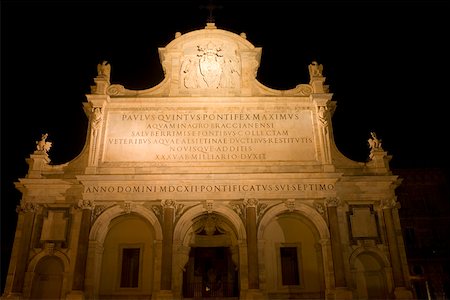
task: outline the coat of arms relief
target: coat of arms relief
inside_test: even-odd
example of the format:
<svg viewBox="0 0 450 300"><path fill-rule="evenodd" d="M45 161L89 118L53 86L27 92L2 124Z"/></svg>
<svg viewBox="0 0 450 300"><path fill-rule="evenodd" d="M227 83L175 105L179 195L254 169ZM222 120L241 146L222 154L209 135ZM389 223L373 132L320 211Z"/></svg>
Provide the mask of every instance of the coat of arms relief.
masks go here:
<svg viewBox="0 0 450 300"><path fill-rule="evenodd" d="M185 49L185 55L182 62L180 73L181 85L187 89L207 89L230 88L240 88L241 64L237 49L229 45L220 44L209 41Z"/></svg>

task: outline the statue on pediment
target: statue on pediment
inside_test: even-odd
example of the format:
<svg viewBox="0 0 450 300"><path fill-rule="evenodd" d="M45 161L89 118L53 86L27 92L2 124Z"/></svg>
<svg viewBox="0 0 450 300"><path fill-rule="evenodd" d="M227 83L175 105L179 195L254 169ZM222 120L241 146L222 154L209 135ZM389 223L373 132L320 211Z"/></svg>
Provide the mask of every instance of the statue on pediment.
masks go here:
<svg viewBox="0 0 450 300"><path fill-rule="evenodd" d="M382 147L382 140L377 138L375 132L370 132L371 136L372 137L368 139L368 143L371 150L383 150Z"/></svg>
<svg viewBox="0 0 450 300"><path fill-rule="evenodd" d="M309 70L310 78L317 77L322 77L323 71L323 66L322 64L318 64L318 62L314 61L309 65Z"/></svg>
<svg viewBox="0 0 450 300"><path fill-rule="evenodd" d="M102 63L97 65L97 67L98 77L102 77L108 80L108 81L110 80L111 66L107 61L103 61Z"/></svg>
<svg viewBox="0 0 450 300"><path fill-rule="evenodd" d="M40 141L36 141L36 147L37 151L43 152L46 153L49 151L52 145L52 143L47 141L46 140L48 136L48 134L46 133L44 134L42 134L41 139Z"/></svg>

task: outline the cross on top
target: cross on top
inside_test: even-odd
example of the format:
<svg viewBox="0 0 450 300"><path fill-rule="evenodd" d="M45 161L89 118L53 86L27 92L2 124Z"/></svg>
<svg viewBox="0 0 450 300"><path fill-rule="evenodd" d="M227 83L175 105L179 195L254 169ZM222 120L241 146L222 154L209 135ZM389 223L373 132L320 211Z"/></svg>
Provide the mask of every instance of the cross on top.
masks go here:
<svg viewBox="0 0 450 300"><path fill-rule="evenodd" d="M215 21L215 17L214 19L213 13L214 9L219 9L223 7L214 4L212 0L210 0L207 5L203 5L199 8L204 8L208 10L209 14L208 13L207 23L214 23Z"/></svg>

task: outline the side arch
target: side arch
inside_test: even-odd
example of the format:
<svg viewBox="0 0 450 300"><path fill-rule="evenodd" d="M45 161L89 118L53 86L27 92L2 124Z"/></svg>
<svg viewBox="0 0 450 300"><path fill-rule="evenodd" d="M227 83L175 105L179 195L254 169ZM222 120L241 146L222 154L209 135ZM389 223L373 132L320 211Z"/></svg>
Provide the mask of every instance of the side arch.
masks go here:
<svg viewBox="0 0 450 300"><path fill-rule="evenodd" d="M112 207L105 210L96 220L92 226L90 231L89 240L95 240L99 243L103 244L105 238L108 230L108 226L111 220L125 213L123 209L118 204ZM155 232L155 236L157 240L162 240L163 236L161 226L157 218L153 212L142 205L138 204L132 207L131 212L135 213L141 216L150 223L153 227Z"/></svg>
<svg viewBox="0 0 450 300"><path fill-rule="evenodd" d="M295 205L295 208L292 212L301 214L310 220L314 225L319 233L320 239L325 240L330 238L330 234L326 223L323 217L313 208L305 204L299 203ZM283 213L290 212L290 211L283 202L268 209L261 219L258 229L258 239L262 239L265 228L270 221L278 215Z"/></svg>
<svg viewBox="0 0 450 300"><path fill-rule="evenodd" d="M52 255L44 255L37 260L33 267L34 267L32 275L30 290L30 299L60 299L64 290L64 282L66 281L67 269L65 269L64 263L60 256Z"/></svg>
<svg viewBox="0 0 450 300"><path fill-rule="evenodd" d="M392 272L389 261L385 255L376 247L359 247L352 252L349 259L350 267L353 279L356 285L357 298L372 299L384 299L389 296L390 292L394 288L391 283L392 281Z"/></svg>
<svg viewBox="0 0 450 300"><path fill-rule="evenodd" d="M103 255L105 252L104 244L110 228L109 228L112 221L120 217L128 214L120 205L114 205L114 206L107 208L95 221L91 228L89 236L89 245L85 279L85 294L87 298L97 298L100 292L102 265ZM152 228L154 235L155 266L153 274L153 286L159 286L160 278L159 268L160 261L159 261L162 254L161 243L163 237L162 233L162 229L157 217L151 210L140 204L132 204L129 213L133 214L139 217Z"/></svg>

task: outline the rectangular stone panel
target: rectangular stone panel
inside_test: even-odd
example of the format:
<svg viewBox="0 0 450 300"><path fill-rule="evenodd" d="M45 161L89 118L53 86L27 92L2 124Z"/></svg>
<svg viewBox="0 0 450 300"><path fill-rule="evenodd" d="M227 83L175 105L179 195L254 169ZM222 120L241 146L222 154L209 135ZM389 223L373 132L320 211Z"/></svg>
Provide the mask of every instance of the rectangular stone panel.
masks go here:
<svg viewBox="0 0 450 300"><path fill-rule="evenodd" d="M158 110L110 110L107 115L107 126L103 143L104 144L102 162L157 162L161 163L182 162L244 162L299 161L304 162L316 160L316 150L312 119L312 112L308 109L298 109L294 110L287 108L275 109L248 109L244 111L237 108L228 108L219 111L186 109L166 111Z"/></svg>

